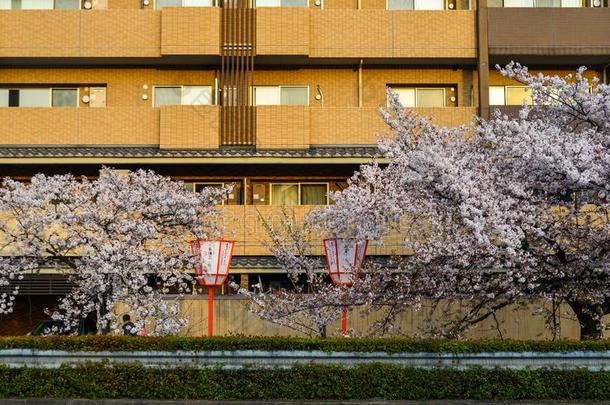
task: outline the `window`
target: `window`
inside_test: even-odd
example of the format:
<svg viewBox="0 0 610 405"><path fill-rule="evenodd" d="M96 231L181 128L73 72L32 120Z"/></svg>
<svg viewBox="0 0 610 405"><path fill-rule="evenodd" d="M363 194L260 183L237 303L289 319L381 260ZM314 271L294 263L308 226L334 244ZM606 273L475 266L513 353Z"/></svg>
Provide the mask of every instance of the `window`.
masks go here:
<svg viewBox="0 0 610 405"><path fill-rule="evenodd" d="M212 105L212 86L154 86L154 106L159 107L163 105Z"/></svg>
<svg viewBox="0 0 610 405"><path fill-rule="evenodd" d="M80 9L80 0L55 0L55 9Z"/></svg>
<svg viewBox="0 0 610 405"><path fill-rule="evenodd" d="M255 86L253 89L253 95L254 105L309 105L309 88L306 86Z"/></svg>
<svg viewBox="0 0 610 405"><path fill-rule="evenodd" d="M20 89L19 92L19 107L49 107L49 89Z"/></svg>
<svg viewBox="0 0 610 405"><path fill-rule="evenodd" d="M80 9L80 0L0 0L0 9L29 10L41 10L64 9Z"/></svg>
<svg viewBox="0 0 610 405"><path fill-rule="evenodd" d="M155 9L161 9L165 7L210 7L214 6L214 0L156 0L155 5Z"/></svg>
<svg viewBox="0 0 610 405"><path fill-rule="evenodd" d="M301 184L300 186L301 194L300 199L301 205L327 205L328 184Z"/></svg>
<svg viewBox="0 0 610 405"><path fill-rule="evenodd" d="M308 7L308 0L255 0L255 7Z"/></svg>
<svg viewBox="0 0 610 405"><path fill-rule="evenodd" d="M534 0L504 0L504 7L533 7Z"/></svg>
<svg viewBox="0 0 610 405"><path fill-rule="evenodd" d="M403 106L412 108L421 107L446 107L446 97L445 88L420 88L398 87L394 87L393 89L398 95L400 101Z"/></svg>
<svg viewBox="0 0 610 405"><path fill-rule="evenodd" d="M324 205L328 204L327 193L328 195L328 184L324 183L277 183L275 184L271 184L271 205Z"/></svg>
<svg viewBox="0 0 610 405"><path fill-rule="evenodd" d="M445 10L445 0L387 0L387 9L390 10Z"/></svg>
<svg viewBox="0 0 610 405"><path fill-rule="evenodd" d="M445 89L416 89L416 103L417 107L445 107Z"/></svg>
<svg viewBox="0 0 610 405"><path fill-rule="evenodd" d="M73 107L77 106L78 102L78 91L75 89L52 89L52 107Z"/></svg>
<svg viewBox="0 0 610 405"><path fill-rule="evenodd" d="M7 89L0 89L0 107L8 107L9 105L9 90Z"/></svg>
<svg viewBox="0 0 610 405"><path fill-rule="evenodd" d="M213 187L216 188L220 188L224 187L224 183L193 183L193 187L194 191L198 193L207 188Z"/></svg>
<svg viewBox="0 0 610 405"><path fill-rule="evenodd" d="M490 86L489 89L489 104L492 105L505 105L505 90L504 86Z"/></svg>
<svg viewBox="0 0 610 405"><path fill-rule="evenodd" d="M74 88L55 88L51 89L47 88L27 88L23 89L0 89L0 107L77 107L78 103L78 90Z"/></svg>
<svg viewBox="0 0 610 405"><path fill-rule="evenodd" d="M529 105L533 104L532 94L531 89L524 86L490 86L489 91L490 105L521 105L525 102Z"/></svg>
<svg viewBox="0 0 610 405"><path fill-rule="evenodd" d="M217 187L219 188L224 187L228 184L232 184L233 188L231 192L228 195L226 200L221 204L236 205L242 205L242 184L240 180L234 180L236 181L222 182L185 182L184 185L187 190L199 193L206 188L211 187Z"/></svg>
<svg viewBox="0 0 610 405"><path fill-rule="evenodd" d="M503 2L500 0L494 2L489 6L502 7L518 7L529 8L533 7L548 8L564 7L573 8L582 7L582 0L504 0Z"/></svg>

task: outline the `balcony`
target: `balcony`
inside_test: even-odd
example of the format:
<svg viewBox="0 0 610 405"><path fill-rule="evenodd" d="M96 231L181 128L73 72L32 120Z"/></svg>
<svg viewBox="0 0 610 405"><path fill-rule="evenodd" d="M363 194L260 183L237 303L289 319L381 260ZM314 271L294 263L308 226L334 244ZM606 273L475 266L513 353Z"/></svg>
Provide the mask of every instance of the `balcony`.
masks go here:
<svg viewBox="0 0 610 405"><path fill-rule="evenodd" d="M258 106L256 109L256 147L259 149L305 149L309 148L310 143L310 122L312 114L310 112L311 108L304 106Z"/></svg>
<svg viewBox="0 0 610 405"><path fill-rule="evenodd" d="M367 145L376 144L378 135L389 135L389 129L380 116L379 110L375 108L339 107L335 108L312 108L310 113L311 121L311 145ZM476 107L440 107L438 108L418 108L414 110L417 114L429 117L434 124L451 127L470 124L476 113Z"/></svg>
<svg viewBox="0 0 610 405"><path fill-rule="evenodd" d="M258 149L307 149L310 145L321 146L344 146L375 145L378 135L389 134L389 129L381 118L377 108L339 107L272 106L256 106L257 126L256 144ZM476 107L445 107L443 108L418 108L414 111L419 114L430 118L434 124L450 127L470 124L476 113Z"/></svg>
<svg viewBox="0 0 610 405"><path fill-rule="evenodd" d="M145 59L178 56L220 56L221 10L216 7L172 7L161 10L120 9L100 10L0 10L0 57L23 58L138 58ZM406 11L331 9L322 11L310 8L257 8L256 46L257 56L300 56L333 63L330 59L361 58L388 59L395 58L408 59L445 58L450 61L476 58L475 33L475 12L471 10Z"/></svg>
<svg viewBox="0 0 610 405"><path fill-rule="evenodd" d="M185 55L211 55L218 56L220 52L220 12L219 8L203 7L191 8L169 8L159 11L132 9L90 10L0 10L0 57L10 57L29 58L33 57L90 58L158 58L162 56Z"/></svg>
<svg viewBox="0 0 610 405"><path fill-rule="evenodd" d="M160 125L159 129L160 137L160 149L218 149L219 145L219 124L220 106L200 105L198 106L163 106L159 108L160 112Z"/></svg>
<svg viewBox="0 0 610 405"><path fill-rule="evenodd" d="M488 8L488 17L489 51L492 56L499 56L498 60L504 60L501 56L513 57L521 55L528 56L538 56L539 63L552 62L557 62L557 59L547 59L551 56L597 56L599 60L605 62L605 55L610 54L610 8L582 8ZM522 58L518 60L525 62L529 61Z"/></svg>
<svg viewBox="0 0 610 405"><path fill-rule="evenodd" d="M111 145L159 145L159 115L157 110L151 108L137 107L103 108L25 108L0 108L0 121L3 125L0 131L0 145L23 145L32 146L55 145L88 145L92 146Z"/></svg>
<svg viewBox="0 0 610 405"><path fill-rule="evenodd" d="M160 57L160 12L144 12L137 10L0 10L0 57L73 57Z"/></svg>
<svg viewBox="0 0 610 405"><path fill-rule="evenodd" d="M220 55L220 34L221 30L220 19L220 9L216 7L170 7L162 10L161 15L161 55Z"/></svg>
<svg viewBox="0 0 610 405"><path fill-rule="evenodd" d="M311 13L308 8L287 8L283 7L275 8L260 8L256 10L256 51L258 55L309 55L310 51L310 17Z"/></svg>
<svg viewBox="0 0 610 405"><path fill-rule="evenodd" d="M220 107L212 105L193 106L163 106L159 108L142 107L70 108L0 108L0 120L3 124L0 134L0 145L56 145L157 146L162 149L219 149L219 129ZM345 146L376 145L377 135L390 133L376 108L339 107L331 108L296 106L257 106L256 111L257 149L306 149L312 146ZM476 107L448 107L444 108L417 108L417 113L430 117L433 123L445 126L456 126L470 123L476 112Z"/></svg>
<svg viewBox="0 0 610 405"><path fill-rule="evenodd" d="M289 206L285 207L265 205L236 205L220 207L224 213L226 231L225 237L235 240L234 256L255 256L271 254L266 245L270 240L264 225L266 223L273 226L278 226L284 217L283 210L292 218L293 213L297 223L302 224L303 218L313 209L318 206ZM367 251L367 255L379 255L408 254L402 243L402 238L399 232L393 232L385 238L383 246L372 242ZM312 253L316 255L323 255L322 239L320 235L311 235L311 242L314 249Z"/></svg>
<svg viewBox="0 0 610 405"><path fill-rule="evenodd" d="M311 24L310 28L311 36L309 56L313 58L409 58L416 59L429 58L472 59L476 58L475 23L475 12L470 10L424 11L350 10L337 10L329 9L322 12L312 12L310 18Z"/></svg>

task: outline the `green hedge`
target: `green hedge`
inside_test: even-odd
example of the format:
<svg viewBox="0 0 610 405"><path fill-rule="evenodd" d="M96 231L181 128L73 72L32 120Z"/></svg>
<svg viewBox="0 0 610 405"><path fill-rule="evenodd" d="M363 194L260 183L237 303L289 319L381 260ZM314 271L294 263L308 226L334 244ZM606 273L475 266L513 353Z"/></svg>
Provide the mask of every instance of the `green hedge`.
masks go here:
<svg viewBox="0 0 610 405"><path fill-rule="evenodd" d="M0 368L0 398L17 397L62 398L132 398L155 399L206 399L219 400L236 399L370 399L374 398L423 400L430 399L495 399L499 400L540 399L584 399L607 400L610 396L610 372L591 372L583 370L563 371L548 369L523 371L472 369L463 371L444 369L430 370L405 368L389 365L366 365L351 369L334 366L302 366L289 370L276 369L266 370L175 369L171 370L148 369L137 366L108 366L90 365L76 368L63 367L59 369L16 369Z"/></svg>
<svg viewBox="0 0 610 405"><path fill-rule="evenodd" d="M511 352L524 352L528 351L547 352L592 351L610 351L610 340L584 341L525 341L491 340L470 341L435 339L424 340L400 338L359 339L353 338L329 338L321 339L274 337L242 337L238 336L205 338L179 337L154 338L143 337L84 336L86 337L8 337L0 338L0 349L23 348L46 350L85 351L137 351L144 350L165 351L188 350L206 351L213 350L304 350L378 352L397 353L402 352L465 353L506 351Z"/></svg>

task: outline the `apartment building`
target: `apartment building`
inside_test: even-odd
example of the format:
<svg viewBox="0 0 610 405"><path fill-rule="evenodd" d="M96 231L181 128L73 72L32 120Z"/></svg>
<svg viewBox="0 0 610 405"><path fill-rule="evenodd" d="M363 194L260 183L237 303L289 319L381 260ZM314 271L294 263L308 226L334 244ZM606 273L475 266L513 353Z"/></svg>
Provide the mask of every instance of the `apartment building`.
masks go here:
<svg viewBox="0 0 610 405"><path fill-rule="evenodd" d="M541 71L563 73L585 64L605 82L610 58L610 10L606 0L0 0L0 175L27 181L34 173L70 173L95 177L103 164L121 169L149 168L183 182L193 190L230 183L236 185L225 206L229 236L237 240L232 272L243 287L280 287L285 280L261 241L266 238L261 219L278 220L283 206L289 206L299 219L314 206L329 204L327 193L342 189L353 171L376 154L376 136L389 133L377 111L387 103L386 86L397 91L404 105L442 125L452 126L470 123L475 116L488 116L494 107L510 111L530 97L524 88L498 74L492 66L515 60ZM43 303L69 288L58 275L48 274L24 280L21 296ZM384 257L400 248L391 241L383 247L370 246L369 255Z"/></svg>

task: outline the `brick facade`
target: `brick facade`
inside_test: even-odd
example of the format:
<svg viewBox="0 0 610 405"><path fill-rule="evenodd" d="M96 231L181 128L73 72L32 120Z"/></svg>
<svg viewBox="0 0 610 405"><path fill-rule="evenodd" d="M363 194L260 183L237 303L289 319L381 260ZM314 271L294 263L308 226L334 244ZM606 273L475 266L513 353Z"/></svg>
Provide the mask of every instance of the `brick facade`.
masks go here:
<svg viewBox="0 0 610 405"><path fill-rule="evenodd" d="M37 172L83 174L93 178L103 164L122 169L150 168L184 182L235 182L243 192L224 206L226 237L236 239L236 256L267 256L265 222L280 223L283 208L270 205L272 184L324 183L332 193L346 187L347 178L374 154L377 137L391 135L379 115L379 108L387 105L386 85L445 88L445 107L413 108L444 127L468 124L479 114L485 117L489 110L489 86L518 84L500 75L493 66L515 59L536 71L564 75L585 63L591 68L585 75L607 78L609 8L535 10L488 8L485 0L447 0L447 10L386 10L386 0L309 0L309 7L258 8L254 12L253 38L238 33L238 12L215 7L180 7L157 10L152 0L145 6L141 0L107 0L107 10L0 10L0 89L69 87L78 89L78 107L0 107L0 177L10 175L24 181ZM209 86L212 90L212 105L168 105L154 108L154 86ZM253 105L249 86L307 86L307 105ZM409 254L402 247L400 232L394 232L383 246L370 246L369 255ZM1 333L25 333L37 320L3 317ZM93 87L106 88L105 107L93 107L83 99ZM234 118L241 133L230 133L246 142L227 143L227 125ZM312 206L290 206L299 222ZM248 273L271 272L278 269L240 269L248 286ZM248 111L247 120L238 115L226 117L228 111ZM37 314L44 300L32 307ZM527 46L533 37L536 46Z"/></svg>

